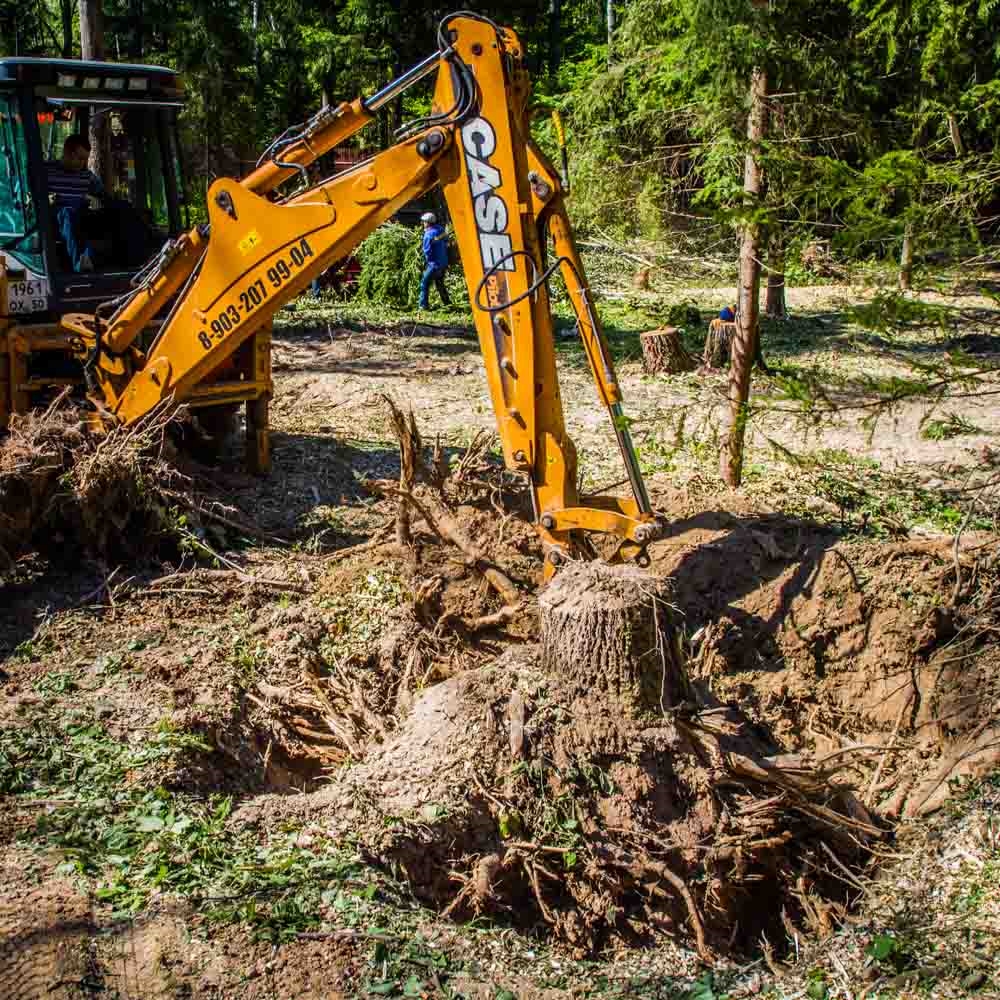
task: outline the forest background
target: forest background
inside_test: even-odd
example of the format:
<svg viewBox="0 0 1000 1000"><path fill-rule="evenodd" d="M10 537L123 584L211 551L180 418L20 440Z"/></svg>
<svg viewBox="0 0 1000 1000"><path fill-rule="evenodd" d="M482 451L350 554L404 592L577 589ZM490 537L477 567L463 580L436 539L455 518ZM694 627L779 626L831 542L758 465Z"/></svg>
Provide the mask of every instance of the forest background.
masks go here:
<svg viewBox="0 0 1000 1000"><path fill-rule="evenodd" d="M517 29L526 40L535 84L538 138L552 149L554 138L548 110L559 109L566 121L572 164L574 222L580 231L615 238L684 239L698 252L726 251L749 224L759 226L757 244L779 274L784 256L819 238L850 260L902 258L904 283L922 259L976 260L997 236L1000 115L1000 2L993 0L679 0L521 0L480 4L477 10ZM103 0L104 55L111 60L163 63L182 72L190 95L181 130L193 204L213 177L242 173L274 135L329 103L369 94L435 49L438 23L448 9L427 3L374 0ZM80 56L80 20L96 16L96 0L7 1L0 8L0 46L6 55ZM390 142L393 128L425 108L427 89L409 95L358 140L370 148ZM744 192L744 162L750 151L760 172L759 190L752 199ZM757 133L748 140L748 115L755 98L760 112Z"/></svg>

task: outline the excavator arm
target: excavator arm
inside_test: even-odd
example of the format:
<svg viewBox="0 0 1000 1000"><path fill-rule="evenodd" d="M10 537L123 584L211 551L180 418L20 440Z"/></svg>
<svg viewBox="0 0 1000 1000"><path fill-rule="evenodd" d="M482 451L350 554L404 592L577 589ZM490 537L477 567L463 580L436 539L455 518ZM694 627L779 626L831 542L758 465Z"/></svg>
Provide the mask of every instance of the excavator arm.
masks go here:
<svg viewBox="0 0 1000 1000"><path fill-rule="evenodd" d="M572 235L558 175L530 138L528 103L530 86L518 37L485 19L463 13L441 22L439 52L371 98L324 111L304 127L279 138L248 178L217 180L208 191L208 224L182 236L149 265L129 299L93 316L73 315L62 322L84 342L89 384L103 406L127 424L138 420L168 396L180 401L323 271L345 257L369 234L411 200L439 186L443 192L457 239L506 465L530 480L537 524L551 567L559 564L587 530L619 536L621 554L643 559L646 545L659 534L622 410L620 388ZM579 495L576 452L563 423L547 280L556 269L564 278L600 401L608 410L633 493L631 498ZM437 71L432 114L408 128L399 143L351 169L275 203L265 196L371 120L376 110L411 84ZM140 332L171 304L156 337L145 352L136 347ZM546 260L550 238L555 255Z"/></svg>

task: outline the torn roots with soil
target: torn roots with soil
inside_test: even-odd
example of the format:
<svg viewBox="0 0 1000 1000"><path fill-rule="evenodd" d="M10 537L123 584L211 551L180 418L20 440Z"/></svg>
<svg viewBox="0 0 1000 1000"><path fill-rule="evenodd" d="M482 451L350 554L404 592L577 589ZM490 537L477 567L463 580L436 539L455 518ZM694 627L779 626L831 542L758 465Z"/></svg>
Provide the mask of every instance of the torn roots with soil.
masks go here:
<svg viewBox="0 0 1000 1000"><path fill-rule="evenodd" d="M838 776L838 760L814 765L779 751L751 730L740 713L694 692L686 676L664 583L631 568L571 563L540 596L541 640L508 651L492 664L464 672L426 690L393 735L328 786L309 796L249 804L237 816L238 822L266 822L293 812L329 834L356 836L373 857L404 872L418 896L456 920L488 915L526 926L541 921L577 954L589 954L612 937L635 942L663 932L691 940L703 957L753 946L762 933L776 941L783 937L782 921L827 929L844 909L844 875L860 866L882 831Z"/></svg>

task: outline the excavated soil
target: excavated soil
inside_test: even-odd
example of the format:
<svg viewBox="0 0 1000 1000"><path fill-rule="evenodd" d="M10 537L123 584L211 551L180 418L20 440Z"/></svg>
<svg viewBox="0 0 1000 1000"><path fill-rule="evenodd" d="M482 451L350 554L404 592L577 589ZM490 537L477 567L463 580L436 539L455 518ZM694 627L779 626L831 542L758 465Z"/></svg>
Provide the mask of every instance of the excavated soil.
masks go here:
<svg viewBox="0 0 1000 1000"><path fill-rule="evenodd" d="M363 478L341 474L358 456L303 463L309 441L288 439L275 480L264 485L232 472L215 476L215 488L242 508L211 507L236 527L194 533L228 562L183 560L108 570L113 521L60 514L60 531L91 527L93 567L61 569L18 553L31 542L27 517L0 522L0 541L16 568L3 585L0 727L17 727L40 706L90 710L113 738L132 742L168 726L204 741L157 762L135 779L202 797L222 791L237 801L229 825L268 834L288 824L358 845L371 865L401 873L415 896L447 922L486 920L552 941L572 956L668 940L696 949L706 961L754 953L763 935L779 950L792 932L823 936L847 916L849 901L839 874L863 878L892 824L939 810L961 782L985 774L1000 762L1000 540L984 533L887 541L846 538L829 527L749 504L735 496L653 490L670 530L650 548L651 573L666 581L672 643L690 685L689 696L655 716L625 713L608 692L584 690L573 670L553 676L538 648L539 545L524 519L524 497L485 463L470 462L464 480L414 491L429 517L409 510L410 542L400 544L393 450L368 451ZM14 1000L107 993L124 997L331 997L354 994L367 947L354 940L299 940L275 950L236 927L207 928L188 904L165 897L127 925L118 923L74 880L54 873L60 858L28 849L33 815L21 810L1 836L0 982ZM1 512L50 509L53 484L44 448L30 448L38 462L0 464ZM322 509L319 491L349 507L346 521L303 526L302 511ZM65 694L39 693L53 673L73 679ZM230 547L251 522L260 529L251 548ZM130 492L113 485L127 525ZM190 481L166 480L190 498Z"/></svg>
<svg viewBox="0 0 1000 1000"><path fill-rule="evenodd" d="M913 816L937 809L948 795L948 780L981 776L1000 761L1000 653L996 636L1000 550L995 535L966 532L957 544L950 538L889 542L845 542L808 524L773 515L741 516L709 510L674 522L670 537L650 548L655 571L673 580L676 601L694 635L695 674L720 698L739 705L787 746L812 748L818 755L840 749L848 739L865 748L869 766L875 759L878 779L867 788L866 799L888 817Z"/></svg>

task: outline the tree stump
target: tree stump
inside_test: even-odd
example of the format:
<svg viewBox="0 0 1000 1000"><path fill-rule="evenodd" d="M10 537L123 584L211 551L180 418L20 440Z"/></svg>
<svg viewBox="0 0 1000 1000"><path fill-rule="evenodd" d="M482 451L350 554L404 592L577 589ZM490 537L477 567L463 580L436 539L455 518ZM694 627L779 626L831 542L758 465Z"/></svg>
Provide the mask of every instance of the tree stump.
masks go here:
<svg viewBox="0 0 1000 1000"><path fill-rule="evenodd" d="M652 331L642 333L640 338L644 360L644 366L647 373L665 373L670 374L691 371L696 367L696 361L686 350L680 340L679 329L668 326Z"/></svg>
<svg viewBox="0 0 1000 1000"><path fill-rule="evenodd" d="M572 563L562 569L539 597L541 654L541 668L567 689L599 693L618 703L626 715L633 716L646 712L660 713L684 700L688 686L676 644L677 631L672 624L666 581L648 575L634 565L610 566L596 562Z"/></svg>
<svg viewBox="0 0 1000 1000"><path fill-rule="evenodd" d="M708 369L725 367L730 360L732 343L738 325L734 322L727 322L717 318L711 321L703 352L703 367Z"/></svg>

